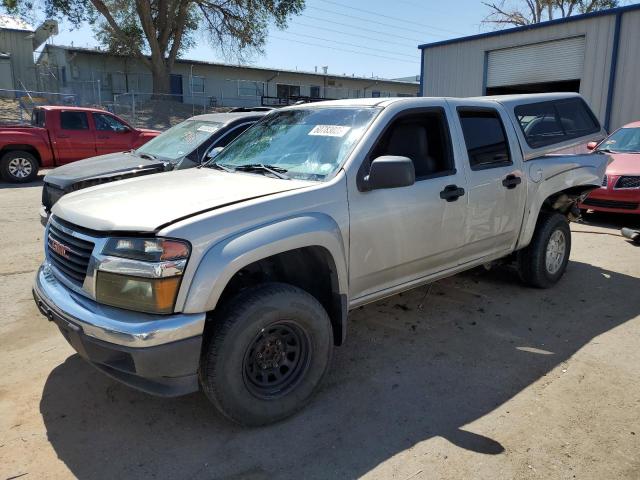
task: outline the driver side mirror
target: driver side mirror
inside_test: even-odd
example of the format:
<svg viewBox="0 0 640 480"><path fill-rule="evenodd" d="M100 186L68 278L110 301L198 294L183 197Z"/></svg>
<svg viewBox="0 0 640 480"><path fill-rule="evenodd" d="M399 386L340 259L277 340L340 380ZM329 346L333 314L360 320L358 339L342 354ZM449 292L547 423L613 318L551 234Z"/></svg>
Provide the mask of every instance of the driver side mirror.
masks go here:
<svg viewBox="0 0 640 480"><path fill-rule="evenodd" d="M370 170L368 175L364 177L360 191L367 191L379 189L396 188L413 185L415 182L415 169L412 161L409 157L395 156L390 156L381 156L373 160L370 166Z"/></svg>
<svg viewBox="0 0 640 480"><path fill-rule="evenodd" d="M587 149L589 150L593 150L597 147L598 143L599 142L592 141L587 143Z"/></svg>

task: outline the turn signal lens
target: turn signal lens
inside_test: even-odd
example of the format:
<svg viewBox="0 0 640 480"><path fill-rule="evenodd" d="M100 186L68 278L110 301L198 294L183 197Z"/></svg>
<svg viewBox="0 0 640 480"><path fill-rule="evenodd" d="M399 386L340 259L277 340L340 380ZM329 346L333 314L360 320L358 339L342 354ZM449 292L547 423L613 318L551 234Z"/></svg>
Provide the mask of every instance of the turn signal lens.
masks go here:
<svg viewBox="0 0 640 480"><path fill-rule="evenodd" d="M174 307L181 280L180 276L164 278L148 278L117 274L98 270L96 286L96 300L100 303L130 310L158 314L168 314L173 312Z"/></svg>

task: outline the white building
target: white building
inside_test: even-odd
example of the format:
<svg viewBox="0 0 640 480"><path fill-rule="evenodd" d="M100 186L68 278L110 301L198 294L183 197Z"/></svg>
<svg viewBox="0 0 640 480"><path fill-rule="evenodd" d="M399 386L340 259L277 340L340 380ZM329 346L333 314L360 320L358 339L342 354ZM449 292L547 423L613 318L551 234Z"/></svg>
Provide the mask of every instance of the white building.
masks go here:
<svg viewBox="0 0 640 480"><path fill-rule="evenodd" d="M606 129L611 130L631 121L640 119L640 90L637 86L640 78L640 5L636 4L542 23L421 45L421 96L473 96L508 93L528 93L558 91L573 91L582 93Z"/></svg>
<svg viewBox="0 0 640 480"><path fill-rule="evenodd" d="M416 81L399 81L341 75L214 63L178 58L171 73L171 97L185 103L212 106L249 106L282 104L300 98L331 99L369 97L416 96L420 84ZM46 45L37 63L40 70L51 72L47 90L80 96L80 101L99 103L113 100L114 96L130 92L142 95L150 95L152 91L152 78L148 69L138 59L115 55L95 49Z"/></svg>

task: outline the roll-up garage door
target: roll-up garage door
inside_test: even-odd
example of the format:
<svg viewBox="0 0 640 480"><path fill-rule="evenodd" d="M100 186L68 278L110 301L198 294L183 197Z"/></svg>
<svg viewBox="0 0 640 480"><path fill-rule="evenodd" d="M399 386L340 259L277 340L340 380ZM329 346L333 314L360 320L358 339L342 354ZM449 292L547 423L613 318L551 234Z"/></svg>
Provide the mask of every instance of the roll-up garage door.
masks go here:
<svg viewBox="0 0 640 480"><path fill-rule="evenodd" d="M577 37L503 49L488 52L487 75L487 87L493 87L581 79L583 71L585 44L585 36Z"/></svg>

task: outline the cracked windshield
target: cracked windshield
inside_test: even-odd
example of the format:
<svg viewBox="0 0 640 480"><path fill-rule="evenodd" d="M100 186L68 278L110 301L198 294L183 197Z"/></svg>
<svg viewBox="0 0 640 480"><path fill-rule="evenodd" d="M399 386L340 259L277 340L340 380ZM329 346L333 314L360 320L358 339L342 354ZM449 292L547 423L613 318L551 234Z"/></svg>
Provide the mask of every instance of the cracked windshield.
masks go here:
<svg viewBox="0 0 640 480"><path fill-rule="evenodd" d="M315 181L322 181L337 170L380 110L376 108L316 108L292 109L271 114L261 122L257 124L222 151L209 166L248 171L260 169L278 173L281 177Z"/></svg>
<svg viewBox="0 0 640 480"><path fill-rule="evenodd" d="M148 155L152 157L167 161L175 161L194 153L194 159L200 158L200 154L199 150L206 147L206 141L223 125L217 122L194 120L188 120L178 124L171 128L161 135L157 136L141 147L136 150L137 155Z"/></svg>

